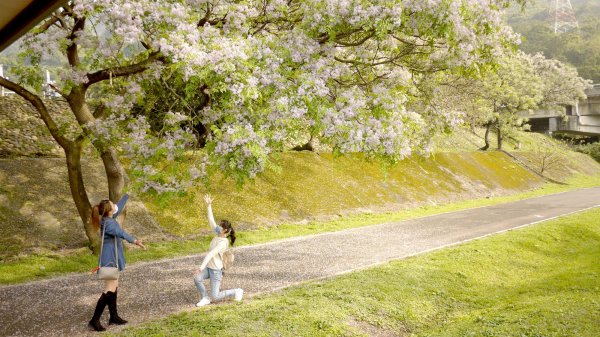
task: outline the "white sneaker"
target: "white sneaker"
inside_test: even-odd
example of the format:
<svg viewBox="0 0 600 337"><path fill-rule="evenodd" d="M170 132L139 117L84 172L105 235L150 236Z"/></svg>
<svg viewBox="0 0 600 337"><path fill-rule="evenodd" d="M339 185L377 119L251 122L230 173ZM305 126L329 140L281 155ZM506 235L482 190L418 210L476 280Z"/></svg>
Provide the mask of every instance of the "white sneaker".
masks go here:
<svg viewBox="0 0 600 337"><path fill-rule="evenodd" d="M211 303L210 299L206 297L202 298L196 305L197 307L201 307L207 305Z"/></svg>
<svg viewBox="0 0 600 337"><path fill-rule="evenodd" d="M234 300L237 301L241 301L243 296L243 289L237 288L236 290L235 288L235 293Z"/></svg>

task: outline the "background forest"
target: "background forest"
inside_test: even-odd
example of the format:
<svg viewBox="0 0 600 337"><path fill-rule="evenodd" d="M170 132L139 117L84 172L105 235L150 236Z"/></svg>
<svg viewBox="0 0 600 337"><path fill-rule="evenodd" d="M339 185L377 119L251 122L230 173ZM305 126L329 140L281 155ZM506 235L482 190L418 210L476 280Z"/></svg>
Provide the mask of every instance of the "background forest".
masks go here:
<svg viewBox="0 0 600 337"><path fill-rule="evenodd" d="M526 7L524 12L520 12L517 8L513 8L507 17L508 23L524 38L520 48L527 53L532 54L539 52L543 52L546 58L556 59L574 65L577 69L581 77L593 80L595 84L600 82L600 0L571 0L579 26L580 30L556 35L553 30L553 11L555 4L555 0L534 0Z"/></svg>

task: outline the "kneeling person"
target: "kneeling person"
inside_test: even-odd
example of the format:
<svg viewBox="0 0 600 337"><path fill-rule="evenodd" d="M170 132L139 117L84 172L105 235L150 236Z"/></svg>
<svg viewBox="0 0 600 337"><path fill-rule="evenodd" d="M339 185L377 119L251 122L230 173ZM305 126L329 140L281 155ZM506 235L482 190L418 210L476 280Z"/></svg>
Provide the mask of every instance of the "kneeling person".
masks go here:
<svg viewBox="0 0 600 337"><path fill-rule="evenodd" d="M213 301L219 301L227 298L232 297L237 301L241 301L243 294L243 290L239 288L221 291L220 288L223 275L223 255L231 243L232 247L236 239L234 230L229 221L225 220L221 220L219 225L217 226L213 216L211 207L212 199L209 194L204 197L208 207L208 220L211 228L215 234L210 244L209 251L205 257L199 269L194 274L194 278L195 284L201 296L201 300L195 305L199 307L209 304L211 301L208 296L206 289L203 283L204 280L210 279L211 297Z"/></svg>

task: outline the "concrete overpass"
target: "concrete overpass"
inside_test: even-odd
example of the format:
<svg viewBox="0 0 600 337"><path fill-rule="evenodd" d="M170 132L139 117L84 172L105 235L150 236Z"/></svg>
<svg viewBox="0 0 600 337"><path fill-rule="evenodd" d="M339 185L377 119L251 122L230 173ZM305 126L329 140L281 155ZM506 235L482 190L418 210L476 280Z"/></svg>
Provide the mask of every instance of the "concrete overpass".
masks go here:
<svg viewBox="0 0 600 337"><path fill-rule="evenodd" d="M537 111L532 114L526 115L529 120L528 124L531 124L531 131L536 132L580 135L593 136L600 136L600 84L596 84L590 89L586 90L587 99L579 101L577 105L564 107L563 115L557 112Z"/></svg>

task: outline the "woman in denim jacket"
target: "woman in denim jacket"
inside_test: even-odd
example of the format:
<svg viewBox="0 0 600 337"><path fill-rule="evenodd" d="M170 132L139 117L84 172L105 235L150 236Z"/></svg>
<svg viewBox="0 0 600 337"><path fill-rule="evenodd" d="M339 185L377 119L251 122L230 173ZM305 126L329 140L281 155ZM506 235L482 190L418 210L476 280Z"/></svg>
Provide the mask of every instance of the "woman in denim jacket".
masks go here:
<svg viewBox="0 0 600 337"><path fill-rule="evenodd" d="M104 234L103 246L102 246L99 266L103 267L107 266L112 267L117 267L116 255L117 255L119 272L124 270L126 262L124 256L122 239L146 249L141 241L136 239L122 229L116 219L125 205L128 199L127 193L116 205L109 200L102 200L98 205L93 207L92 214L92 223L95 229ZM119 317L117 311L117 296L118 280L105 280L104 290L98 301L92 318L89 323L89 326L96 331L105 331L99 320L106 306L108 305L110 314L109 324L116 324L121 325L127 323L127 321ZM117 246L115 255L115 240Z"/></svg>

